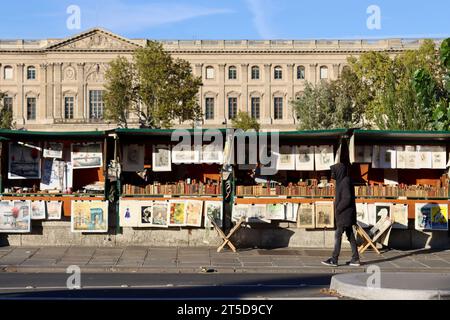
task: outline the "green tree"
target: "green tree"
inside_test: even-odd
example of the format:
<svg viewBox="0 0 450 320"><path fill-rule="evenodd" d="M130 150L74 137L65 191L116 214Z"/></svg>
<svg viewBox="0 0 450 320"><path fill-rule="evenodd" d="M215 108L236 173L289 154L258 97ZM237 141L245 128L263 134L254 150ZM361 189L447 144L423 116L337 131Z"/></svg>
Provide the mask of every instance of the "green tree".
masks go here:
<svg viewBox="0 0 450 320"><path fill-rule="evenodd" d="M3 129L11 129L14 127L13 118L13 114L12 110L5 108L3 104L5 95L1 92L0 93L0 128Z"/></svg>
<svg viewBox="0 0 450 320"><path fill-rule="evenodd" d="M232 120L232 124L233 128L237 129L241 129L245 131L250 130L260 131L260 125L257 119L253 118L246 112L239 111L237 117Z"/></svg>
<svg viewBox="0 0 450 320"><path fill-rule="evenodd" d="M185 121L199 121L202 117L202 112L197 100L198 91L202 83L201 78L193 76L190 64L186 61L179 59L174 59L163 49L162 44L153 41L148 43L147 47L135 51L132 63L122 58L118 58L112 62L106 76L107 80L107 87L105 106L105 117L117 121L121 125L126 126L126 115L131 112L138 116L141 127L154 128L171 128L175 119L181 123Z"/></svg>

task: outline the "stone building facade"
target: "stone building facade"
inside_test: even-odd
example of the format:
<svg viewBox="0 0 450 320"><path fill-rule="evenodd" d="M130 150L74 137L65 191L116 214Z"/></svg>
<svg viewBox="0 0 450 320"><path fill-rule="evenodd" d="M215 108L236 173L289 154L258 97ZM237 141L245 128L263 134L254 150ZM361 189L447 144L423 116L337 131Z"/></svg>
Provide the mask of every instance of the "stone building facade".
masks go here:
<svg viewBox="0 0 450 320"><path fill-rule="evenodd" d="M357 56L370 50L383 51L394 55L408 49L417 49L423 40L386 39L374 41L352 40L348 41L332 40L235 40L197 40L163 41L164 48L174 56L189 61L195 74L202 77L203 83L199 93L199 102L204 113L203 127L227 127L237 111L246 111L259 120L263 128L290 130L297 127L297 119L289 102L301 93L307 81L314 83L328 79L336 79L342 71L349 56ZM108 123L103 120L103 97L106 70L110 61L120 55L130 58L135 49L146 45L146 39L127 39L105 30L96 28L66 39L28 40L0 40L0 92L7 93L3 105L12 108L16 127L32 130L84 130L107 129L115 127L115 123ZM186 127L193 124L186 124L181 127Z"/></svg>

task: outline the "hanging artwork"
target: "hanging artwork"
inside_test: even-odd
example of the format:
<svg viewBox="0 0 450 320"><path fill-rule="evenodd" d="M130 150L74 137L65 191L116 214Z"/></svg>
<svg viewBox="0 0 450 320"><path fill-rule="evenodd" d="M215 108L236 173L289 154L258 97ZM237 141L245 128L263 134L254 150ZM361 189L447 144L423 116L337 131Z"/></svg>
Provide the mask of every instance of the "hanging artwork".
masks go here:
<svg viewBox="0 0 450 320"><path fill-rule="evenodd" d="M31 201L31 219L34 220L45 220L46 218L46 210L45 201Z"/></svg>
<svg viewBox="0 0 450 320"><path fill-rule="evenodd" d="M255 204L253 205L249 205L251 206L245 205L248 209L247 214L247 222L250 223L267 223L271 221L267 218L266 208L267 209L266 205L262 204Z"/></svg>
<svg viewBox="0 0 450 320"><path fill-rule="evenodd" d="M299 171L314 171L314 157L315 147L313 146L297 146L296 163L296 170Z"/></svg>
<svg viewBox="0 0 450 320"><path fill-rule="evenodd" d="M66 165L64 161L53 159L44 159L43 164L42 179L41 177L40 188L42 190L57 190L62 191L65 189L66 181Z"/></svg>
<svg viewBox="0 0 450 320"><path fill-rule="evenodd" d="M71 159L72 164L74 169L78 169L97 168L101 167L103 163L102 143L96 143L72 144Z"/></svg>
<svg viewBox="0 0 450 320"><path fill-rule="evenodd" d="M334 226L334 203L332 202L316 202L315 205L315 211L316 215L315 216L316 228L333 228Z"/></svg>
<svg viewBox="0 0 450 320"><path fill-rule="evenodd" d="M153 202L151 201L140 201L139 204L139 213L140 213L139 217L138 226L144 228L153 226L152 215Z"/></svg>
<svg viewBox="0 0 450 320"><path fill-rule="evenodd" d="M201 159L201 163L212 164L216 163L218 164L222 164L223 162L223 149L218 145L214 143L208 145L204 145L202 148Z"/></svg>
<svg viewBox="0 0 450 320"><path fill-rule="evenodd" d="M299 208L299 204L297 203L287 203L285 207L285 220L291 222L297 222L298 212Z"/></svg>
<svg viewBox="0 0 450 320"><path fill-rule="evenodd" d="M320 146L316 146L315 149L315 165L316 171L322 171L331 170L331 167L334 163L334 155L333 146L331 145L324 145Z"/></svg>
<svg viewBox="0 0 450 320"><path fill-rule="evenodd" d="M435 169L446 169L447 161L447 157L446 146L433 146L432 148L431 146L432 160L432 168Z"/></svg>
<svg viewBox="0 0 450 320"><path fill-rule="evenodd" d="M294 148L291 146L280 146L279 151L278 153L274 153L277 158L277 170L295 170L296 160L296 156L294 152L293 153Z"/></svg>
<svg viewBox="0 0 450 320"><path fill-rule="evenodd" d="M61 220L62 214L62 201L47 201L46 204L46 209L47 219L50 220Z"/></svg>
<svg viewBox="0 0 450 320"><path fill-rule="evenodd" d="M448 229L448 205L446 204L436 204L432 207L431 212L431 220L432 230L435 231L447 231Z"/></svg>
<svg viewBox="0 0 450 320"><path fill-rule="evenodd" d="M381 153L380 146L376 145L373 146L372 161L372 168L380 168L381 164Z"/></svg>
<svg viewBox="0 0 450 320"><path fill-rule="evenodd" d="M62 143L50 142L46 142L45 147L43 152L43 156L44 158L57 159L62 159L63 157L63 148L64 144Z"/></svg>
<svg viewBox="0 0 450 320"><path fill-rule="evenodd" d="M131 200L119 200L119 223L121 227L139 227L139 221L141 217L141 210L140 205L141 201Z"/></svg>
<svg viewBox="0 0 450 320"><path fill-rule="evenodd" d="M378 223L378 221L385 217L391 217L391 213L390 212L391 208L391 204L389 203L375 203L375 213L376 221L374 222Z"/></svg>
<svg viewBox="0 0 450 320"><path fill-rule="evenodd" d="M393 228L396 229L408 229L408 205L406 204L392 204L391 207L391 217L394 221Z"/></svg>
<svg viewBox="0 0 450 320"><path fill-rule="evenodd" d="M169 202L165 201L156 201L153 203L152 212L152 223L154 227L156 227L167 228L169 224Z"/></svg>
<svg viewBox="0 0 450 320"><path fill-rule="evenodd" d="M200 161L200 155L196 148L192 148L188 149L173 149L172 152L172 163L177 164L186 164L199 163Z"/></svg>
<svg viewBox="0 0 450 320"><path fill-rule="evenodd" d="M104 233L108 232L108 201L71 201L71 228L72 232L83 233Z"/></svg>
<svg viewBox="0 0 450 320"><path fill-rule="evenodd" d="M397 146L396 148L397 154L396 158L397 162L397 169L402 169L406 168L406 155L404 146Z"/></svg>
<svg viewBox="0 0 450 320"><path fill-rule="evenodd" d="M250 205L244 204L236 204L233 206L232 213L232 220L234 221L238 221L243 217L247 219L249 216Z"/></svg>
<svg viewBox="0 0 450 320"><path fill-rule="evenodd" d="M415 208L415 226L416 230L432 230L432 210L433 204L421 203L416 203Z"/></svg>
<svg viewBox="0 0 450 320"><path fill-rule="evenodd" d="M431 147L427 146L416 146L417 158L417 164L416 168L419 169L430 169L433 167L432 160L432 156Z"/></svg>
<svg viewBox="0 0 450 320"><path fill-rule="evenodd" d="M285 205L283 204L267 204L266 211L266 219L271 220L285 220Z"/></svg>
<svg viewBox="0 0 450 320"><path fill-rule="evenodd" d="M152 167L154 172L168 172L172 170L171 163L171 153L170 146L166 145L154 145L153 148L152 161L153 165Z"/></svg>
<svg viewBox="0 0 450 320"><path fill-rule="evenodd" d="M186 200L186 226L199 227L201 227L202 223L203 209L203 201L192 200L188 200L187 202Z"/></svg>
<svg viewBox="0 0 450 320"><path fill-rule="evenodd" d="M298 228L313 229L315 228L315 216L314 203L301 203L299 208L298 217Z"/></svg>
<svg viewBox="0 0 450 320"><path fill-rule="evenodd" d="M374 226L376 224L377 220L376 214L375 205L374 203L369 203L368 205L369 223L370 226Z"/></svg>
<svg viewBox="0 0 450 320"><path fill-rule="evenodd" d="M169 203L169 226L185 226L186 222L186 201L180 200L171 200Z"/></svg>
<svg viewBox="0 0 450 320"><path fill-rule="evenodd" d="M210 219L214 219L214 221L221 229L223 226L223 203L220 201L205 201L204 208L205 206L205 223L207 228L211 228L212 226Z"/></svg>
<svg viewBox="0 0 450 320"><path fill-rule="evenodd" d="M31 232L31 210L29 201L0 201L0 233L27 233Z"/></svg>
<svg viewBox="0 0 450 320"><path fill-rule="evenodd" d="M416 147L414 146L405 146L405 169L416 169L417 167L417 158Z"/></svg>
<svg viewBox="0 0 450 320"><path fill-rule="evenodd" d="M370 145L357 145L355 148L355 163L372 163L372 157L373 147Z"/></svg>
<svg viewBox="0 0 450 320"><path fill-rule="evenodd" d="M356 203L357 219L358 224L363 228L367 228L370 226L369 215L369 211L368 204L366 203Z"/></svg>
<svg viewBox="0 0 450 320"><path fill-rule="evenodd" d="M28 144L10 143L9 146L8 178L13 180L28 179L41 179L41 149L33 144Z"/></svg>
<svg viewBox="0 0 450 320"><path fill-rule="evenodd" d="M135 144L123 145L123 160L122 164L123 164L122 170L125 172L136 172L144 170L145 150L145 145Z"/></svg>
<svg viewBox="0 0 450 320"><path fill-rule="evenodd" d="M396 152L396 148L391 146L381 146L380 149L380 168L389 169L394 169L397 167Z"/></svg>

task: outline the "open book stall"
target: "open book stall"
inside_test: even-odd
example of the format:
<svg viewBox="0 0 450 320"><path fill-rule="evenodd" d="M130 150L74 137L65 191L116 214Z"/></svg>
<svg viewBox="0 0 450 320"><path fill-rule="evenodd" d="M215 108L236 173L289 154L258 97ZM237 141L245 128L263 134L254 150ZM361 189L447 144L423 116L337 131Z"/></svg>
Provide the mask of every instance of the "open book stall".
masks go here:
<svg viewBox="0 0 450 320"><path fill-rule="evenodd" d="M337 130L286 132L281 132L279 136L279 150L271 150L269 142L267 147L259 145L257 150L245 150L246 158L245 164L238 160L235 169L235 198L232 213L232 219L237 222L241 217L245 217L248 223L256 223L267 224L273 222L288 222L295 223L299 228L310 229L334 229L334 208L333 203L335 192L334 186L331 182L331 166L340 161L341 148L341 141L348 131L339 129ZM261 153L271 155L276 169L276 174L265 175L261 167L265 166ZM243 154L238 149L243 147L241 142L235 141L235 155ZM259 155L259 159L252 158L251 153ZM250 145L246 143L246 149Z"/></svg>
<svg viewBox="0 0 450 320"><path fill-rule="evenodd" d="M91 132L36 132L5 130L0 130L1 139L0 228L0 233L29 233L33 231L33 227L42 225L42 221L50 220L59 221L71 221L71 231L79 233L104 233L108 231L108 203L105 196L105 177L107 153L107 133L99 131Z"/></svg>
<svg viewBox="0 0 450 320"><path fill-rule="evenodd" d="M195 228L212 227L207 216L213 217L218 224L222 226L223 214L221 171L223 160L223 145L218 141L214 144L215 140L203 142L204 131L200 130L181 131L167 130L135 129L120 129L116 131L118 140L117 147L120 167L120 198L118 206L118 217L120 227L133 228ZM218 130L215 133L223 140L223 132Z"/></svg>

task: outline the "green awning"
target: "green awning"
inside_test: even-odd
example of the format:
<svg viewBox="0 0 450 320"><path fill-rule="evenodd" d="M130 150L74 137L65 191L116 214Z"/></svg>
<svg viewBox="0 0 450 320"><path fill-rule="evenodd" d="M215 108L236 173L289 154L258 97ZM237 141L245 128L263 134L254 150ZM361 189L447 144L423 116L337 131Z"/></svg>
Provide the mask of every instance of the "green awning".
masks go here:
<svg viewBox="0 0 450 320"><path fill-rule="evenodd" d="M361 141L374 142L378 141L383 142L388 142L392 143L401 142L407 143L408 142L433 143L437 143L450 140L450 131L398 131L376 130L354 130L355 141Z"/></svg>
<svg viewBox="0 0 450 320"><path fill-rule="evenodd" d="M108 132L104 131L75 131L59 132L51 131L53 132L38 131L18 130L14 130L0 129L0 138L12 140L43 140L47 139L54 140L72 140L89 139L93 139L98 140L106 137Z"/></svg>

